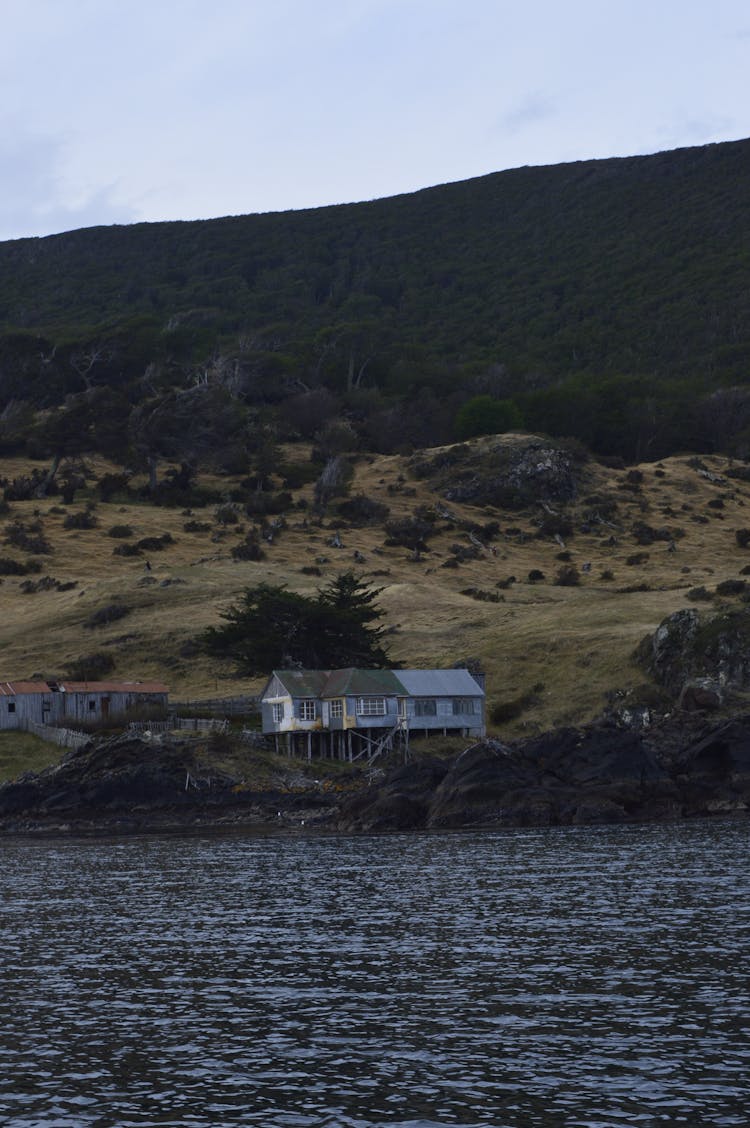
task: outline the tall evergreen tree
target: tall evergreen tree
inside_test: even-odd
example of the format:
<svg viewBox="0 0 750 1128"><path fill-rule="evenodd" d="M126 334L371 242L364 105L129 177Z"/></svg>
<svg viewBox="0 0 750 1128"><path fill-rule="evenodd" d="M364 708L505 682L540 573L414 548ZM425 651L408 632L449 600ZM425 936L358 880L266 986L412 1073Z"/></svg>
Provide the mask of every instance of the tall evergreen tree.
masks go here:
<svg viewBox="0 0 750 1128"><path fill-rule="evenodd" d="M225 625L208 629L202 638L208 653L235 659L239 672L251 675L261 675L275 668L312 668L327 669L351 666L380 667L388 664L388 656L382 644L383 629L375 625L384 612L374 603L379 591L371 588L350 571L340 575L314 597L306 597L280 586L262 584L245 590L239 603L227 609L222 615Z"/></svg>

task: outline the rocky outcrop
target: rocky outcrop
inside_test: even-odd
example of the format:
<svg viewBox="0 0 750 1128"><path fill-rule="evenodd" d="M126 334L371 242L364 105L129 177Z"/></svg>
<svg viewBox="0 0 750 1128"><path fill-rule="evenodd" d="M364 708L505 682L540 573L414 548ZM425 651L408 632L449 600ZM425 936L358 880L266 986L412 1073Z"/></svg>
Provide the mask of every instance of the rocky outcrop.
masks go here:
<svg viewBox="0 0 750 1128"><path fill-rule="evenodd" d="M650 727L631 728L612 718L583 728L556 730L514 745L486 739L451 759L425 759L399 767L371 783L365 771L353 768L345 783L338 777L334 788L307 774L283 781L280 764L277 786L255 786L207 767L192 742L178 740L156 746L127 736L94 742L67 756L60 765L0 786L0 833L118 832L208 826L245 826L267 831L325 829L353 832L480 827L573 825L668 820L722 813L747 814L750 809L750 715L713 721L698 713L681 713Z"/></svg>
<svg viewBox="0 0 750 1128"><path fill-rule="evenodd" d="M716 708L721 705L727 691L750 688L750 608L741 608L700 614L696 609L682 609L667 617L652 635L646 637L638 648L637 657L653 677L677 700L683 695L685 708Z"/></svg>
<svg viewBox="0 0 750 1128"><path fill-rule="evenodd" d="M341 830L381 830L392 826L390 802L396 801L399 829L453 828L475 826L574 825L578 824L668 820L720 812L747 813L750 808L750 716L712 726L702 718L686 716L654 729L635 731L610 722L552 732L515 746L485 740L454 760L440 778L436 772L430 779L404 768L343 808L338 819Z"/></svg>
<svg viewBox="0 0 750 1128"><path fill-rule="evenodd" d="M428 458L420 456L415 459L412 467L417 476L429 478L430 487L448 500L477 505L490 505L513 509L521 509L531 505L546 503L566 504L574 499L578 492L582 468L567 448L549 439L533 436L497 436L482 443L446 448Z"/></svg>
<svg viewBox="0 0 750 1128"><path fill-rule="evenodd" d="M182 739L154 743L127 735L96 741L66 755L62 762L37 774L29 773L0 787L0 830L6 833L76 830L132 830L241 823L267 827L311 825L330 816L336 801L317 787L299 786L257 789L245 788L238 779L209 767L200 756L200 746Z"/></svg>

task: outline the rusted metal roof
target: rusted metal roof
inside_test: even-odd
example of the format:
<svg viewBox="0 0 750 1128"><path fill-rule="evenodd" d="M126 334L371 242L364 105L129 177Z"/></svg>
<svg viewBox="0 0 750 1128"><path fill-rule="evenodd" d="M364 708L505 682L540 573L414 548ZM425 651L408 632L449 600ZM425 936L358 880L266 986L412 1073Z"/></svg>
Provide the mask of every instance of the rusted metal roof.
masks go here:
<svg viewBox="0 0 750 1128"><path fill-rule="evenodd" d="M127 682L87 682L59 681L54 683L56 688L46 681L2 681L0 685L0 696L15 696L33 694L49 694L54 692L103 693L125 693L168 694L168 687L162 683L133 681Z"/></svg>
<svg viewBox="0 0 750 1128"><path fill-rule="evenodd" d="M51 693L50 685L44 681L2 681L0 684L0 696L15 696L29 694Z"/></svg>
<svg viewBox="0 0 750 1128"><path fill-rule="evenodd" d="M111 693L164 694L168 693L168 687L162 683L156 682L125 681L121 682L111 681L73 681L61 680L57 683L60 691L69 693L73 692L88 693Z"/></svg>

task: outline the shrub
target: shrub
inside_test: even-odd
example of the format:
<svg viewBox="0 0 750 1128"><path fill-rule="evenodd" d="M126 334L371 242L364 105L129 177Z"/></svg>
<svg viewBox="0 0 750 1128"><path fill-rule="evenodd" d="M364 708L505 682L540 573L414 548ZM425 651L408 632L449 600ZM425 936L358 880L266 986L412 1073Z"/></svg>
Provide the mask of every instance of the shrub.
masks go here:
<svg viewBox="0 0 750 1128"><path fill-rule="evenodd" d="M97 486L100 498L102 502L109 502L115 494L128 494L129 475L123 473L119 474L106 473L97 481Z"/></svg>
<svg viewBox="0 0 750 1128"><path fill-rule="evenodd" d="M460 593L478 601L498 603L504 602L505 597L496 592L487 591L476 587L470 587L462 589Z"/></svg>
<svg viewBox="0 0 750 1128"><path fill-rule="evenodd" d="M20 562L8 557L0 557L0 575L27 575L33 573L37 573L42 570L42 566L40 562L32 560L24 562Z"/></svg>
<svg viewBox="0 0 750 1128"><path fill-rule="evenodd" d="M191 520L184 523L183 528L184 531L190 533L197 533L210 532L212 526L208 523L195 520Z"/></svg>
<svg viewBox="0 0 750 1128"><path fill-rule="evenodd" d="M545 578L544 574L541 570L537 569L531 569L528 574L528 582L532 584L543 582Z"/></svg>
<svg viewBox="0 0 750 1128"><path fill-rule="evenodd" d="M239 561L259 561L265 559L265 554L260 544L257 532L253 530L246 535L243 541L236 545L231 550L232 559Z"/></svg>
<svg viewBox="0 0 750 1128"><path fill-rule="evenodd" d="M388 506L383 503L369 498L362 493L337 504L337 513L352 525L357 526L363 526L384 523L388 518L390 511Z"/></svg>
<svg viewBox="0 0 750 1128"><path fill-rule="evenodd" d="M716 589L716 593L721 596L739 595L745 591L747 584L746 580L736 579L728 579L717 584Z"/></svg>
<svg viewBox="0 0 750 1128"><path fill-rule="evenodd" d="M137 544L132 544L124 543L117 546L113 549L113 555L118 555L126 557L135 557L141 555L141 550Z"/></svg>
<svg viewBox="0 0 750 1128"><path fill-rule="evenodd" d="M245 512L248 517L271 515L283 513L292 508L293 500L291 494L285 491L275 493L257 492L252 494L245 503Z"/></svg>
<svg viewBox="0 0 750 1128"><path fill-rule="evenodd" d="M130 612L130 608L123 604L113 603L101 608L91 614L84 622L84 628L91 629L105 625L118 620L124 617Z"/></svg>
<svg viewBox="0 0 750 1128"><path fill-rule="evenodd" d="M735 539L739 547L746 548L750 542L750 529L746 528L742 528L735 531Z"/></svg>
<svg viewBox="0 0 750 1128"><path fill-rule="evenodd" d="M580 575L578 570L574 564L566 564L559 569L554 580L554 584L558 586L578 586L580 583Z"/></svg>
<svg viewBox="0 0 750 1128"><path fill-rule="evenodd" d="M218 507L215 512L215 520L220 524L224 526L239 523L239 517L235 508L231 505L226 504Z"/></svg>
<svg viewBox="0 0 750 1128"><path fill-rule="evenodd" d="M86 510L66 516L63 522L63 527L67 529L92 529L98 525L98 519L91 509Z"/></svg>
<svg viewBox="0 0 750 1128"><path fill-rule="evenodd" d="M145 537L138 541L135 547L142 551L151 552L161 551L170 545L175 543L173 537L168 532L160 536Z"/></svg>
<svg viewBox="0 0 750 1128"><path fill-rule="evenodd" d="M692 601L710 601L713 597L711 593L704 586L701 586L690 589L686 594L686 598Z"/></svg>
<svg viewBox="0 0 750 1128"><path fill-rule="evenodd" d="M47 555L52 553L52 548L42 532L42 526L40 520L32 521L28 525L17 518L13 523L7 526L4 543L12 545L32 554L41 555Z"/></svg>
<svg viewBox="0 0 750 1128"><path fill-rule="evenodd" d="M497 581L495 587L505 590L509 589L517 581L516 576L512 575Z"/></svg>
<svg viewBox="0 0 750 1128"><path fill-rule="evenodd" d="M632 554L626 558L625 563L629 566L636 566L645 563L649 560L649 554L644 552Z"/></svg>
<svg viewBox="0 0 750 1128"><path fill-rule="evenodd" d="M110 673L115 667L115 662L111 654L104 652L96 652L81 656L68 667L68 678L73 681L88 681L97 680Z"/></svg>
<svg viewBox="0 0 750 1128"><path fill-rule="evenodd" d="M132 527L126 524L121 524L112 526L107 530L107 535L113 538L120 538L122 539L131 537L134 535L134 531Z"/></svg>

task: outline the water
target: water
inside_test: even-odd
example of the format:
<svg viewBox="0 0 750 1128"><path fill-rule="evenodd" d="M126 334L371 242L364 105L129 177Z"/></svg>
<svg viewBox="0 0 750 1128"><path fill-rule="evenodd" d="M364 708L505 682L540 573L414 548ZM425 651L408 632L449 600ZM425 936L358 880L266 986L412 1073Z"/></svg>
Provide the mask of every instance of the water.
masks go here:
<svg viewBox="0 0 750 1128"><path fill-rule="evenodd" d="M444 1125L555 1126L748 1125L750 1115L749 823L723 821L653 827L533 830L479 834L314 838L192 837L0 842L0 965L0 1124L14 1128L258 1125L286 1128L433 1128Z"/></svg>

